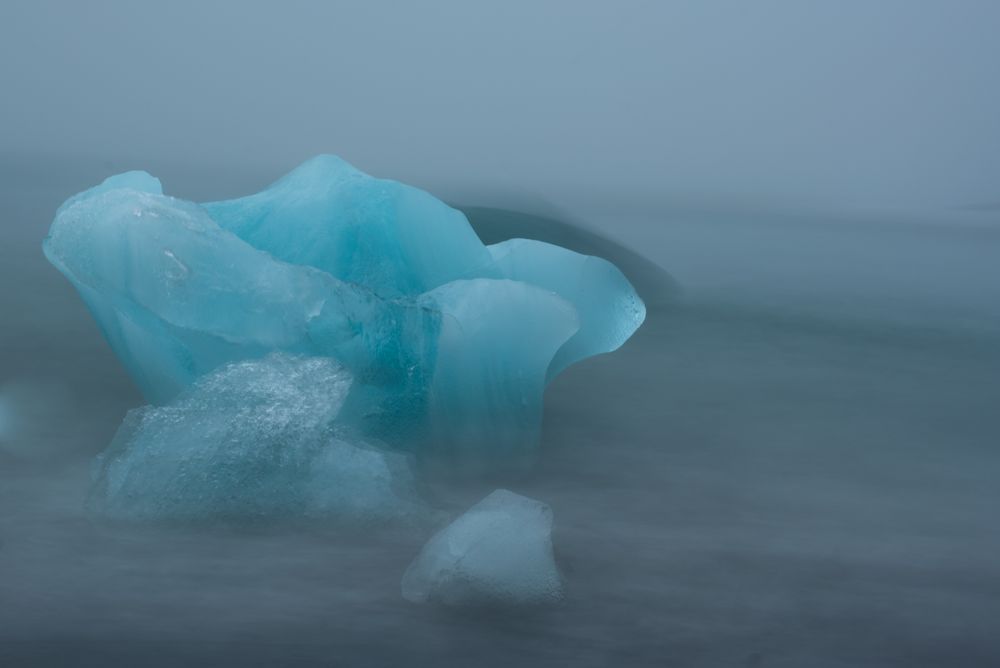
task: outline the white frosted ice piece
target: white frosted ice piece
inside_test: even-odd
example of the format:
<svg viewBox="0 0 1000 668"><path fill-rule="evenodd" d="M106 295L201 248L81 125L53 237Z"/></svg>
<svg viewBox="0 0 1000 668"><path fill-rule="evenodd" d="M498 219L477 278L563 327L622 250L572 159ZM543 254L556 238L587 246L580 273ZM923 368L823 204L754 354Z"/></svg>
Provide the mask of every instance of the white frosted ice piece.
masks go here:
<svg viewBox="0 0 1000 668"><path fill-rule="evenodd" d="M130 412L110 447L97 460L90 502L94 511L109 518L186 521L309 518L333 520L348 524L370 524L415 517L423 510L414 490L414 479L404 456L361 441L340 430L335 423L351 384L350 375L333 359L317 357L302 358L275 353L267 358L228 364L199 379L194 386L166 406L147 406Z"/></svg>
<svg viewBox="0 0 1000 668"><path fill-rule="evenodd" d="M563 599L563 583L554 559L551 537L552 513L548 505L500 488L492 493L431 538L408 568L402 579L402 596L412 602L436 602L448 605L523 605L553 603Z"/></svg>

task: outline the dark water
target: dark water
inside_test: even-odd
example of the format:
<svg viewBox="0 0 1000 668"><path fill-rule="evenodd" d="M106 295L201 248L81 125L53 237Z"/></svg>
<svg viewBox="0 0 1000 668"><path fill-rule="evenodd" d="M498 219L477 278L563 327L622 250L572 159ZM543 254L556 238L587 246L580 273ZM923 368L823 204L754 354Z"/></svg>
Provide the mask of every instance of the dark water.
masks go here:
<svg viewBox="0 0 1000 668"><path fill-rule="evenodd" d="M427 536L415 529L357 536L288 527L254 531L127 528L94 525L82 513L90 457L105 446L125 410L141 401L66 282L42 260L39 244L58 202L96 179L54 185L27 176L2 193L0 235L0 419L7 419L0 454L0 666L344 665L803 666L1000 666L1000 405L1000 341L988 270L971 271L958 247L979 263L1000 248L982 229L895 230L890 241L872 247L868 228L788 234L761 221L739 233L762 242L742 256L749 289L730 293L706 277L731 275L734 250L708 233L684 238L672 225L635 231L645 254L667 264L686 291L676 301L654 310L636 337L617 353L586 361L559 377L548 390L541 461L533 475L437 490L458 510L499 484L550 503L556 516L555 544L569 592L563 607L524 613L449 612L408 604L398 594L401 574ZM796 257L822 257L850 244L860 234L868 263L817 274L815 265L794 274L811 278L796 287L775 278L784 248L765 241L792 238ZM862 278L886 277L868 292L880 308L853 308ZM949 254L952 271L927 292L925 270ZM958 321L936 315L959 303L971 317ZM197 197L230 195L223 186ZM812 289L828 301L800 299Z"/></svg>

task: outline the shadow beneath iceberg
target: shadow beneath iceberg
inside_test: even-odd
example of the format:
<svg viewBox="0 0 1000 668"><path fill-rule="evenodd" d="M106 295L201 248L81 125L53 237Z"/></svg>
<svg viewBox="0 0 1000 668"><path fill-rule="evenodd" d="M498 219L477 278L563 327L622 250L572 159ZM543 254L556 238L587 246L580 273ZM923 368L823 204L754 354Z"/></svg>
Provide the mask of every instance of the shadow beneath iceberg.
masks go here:
<svg viewBox="0 0 1000 668"><path fill-rule="evenodd" d="M617 266L627 277L646 304L647 308L654 309L674 301L679 293L679 285L665 269L638 253L577 223L550 217L501 208L474 206L463 206L451 204L465 214L476 233L485 244L493 244L514 238L532 239L561 246L582 254L598 256Z"/></svg>

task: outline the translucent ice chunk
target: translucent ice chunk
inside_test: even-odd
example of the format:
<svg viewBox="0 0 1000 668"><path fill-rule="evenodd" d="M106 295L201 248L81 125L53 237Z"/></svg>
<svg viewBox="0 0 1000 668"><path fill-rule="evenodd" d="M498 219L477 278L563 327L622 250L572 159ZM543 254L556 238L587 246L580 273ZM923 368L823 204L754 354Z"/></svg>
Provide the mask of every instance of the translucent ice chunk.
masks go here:
<svg viewBox="0 0 1000 668"><path fill-rule="evenodd" d="M331 358L298 358L276 353L263 359L228 364L199 379L192 388L166 406L141 408L130 412L108 450L99 458L90 501L94 511L116 519L197 520L231 519L240 521L290 517L331 519L350 524L368 524L415 517L423 510L415 495L412 475L404 457L358 440L339 429L335 422L351 384L350 374Z"/></svg>
<svg viewBox="0 0 1000 668"><path fill-rule="evenodd" d="M488 247L502 275L507 278L532 284L554 292L572 303L579 315L579 329L557 352L550 363L547 376L551 379L571 364L587 357L616 350L629 338L645 319L645 306L623 274L612 264L601 258L583 255L552 244L524 239L514 239Z"/></svg>
<svg viewBox="0 0 1000 668"><path fill-rule="evenodd" d="M491 454L512 455L534 444L534 435L540 423L547 368L560 347L578 331L578 318L573 306L557 294L520 282L507 280L478 279L453 282L425 294L422 301L443 313L436 364L433 370L429 396L431 443L439 448L450 448L452 456Z"/></svg>
<svg viewBox="0 0 1000 668"><path fill-rule="evenodd" d="M212 370L234 361L260 358L274 351L335 358L349 370L355 380L339 420L394 445L459 453L511 453L536 443L545 383L574 360L617 348L642 322L645 310L629 283L610 263L547 244L520 240L484 247L461 213L414 188L369 177L334 156L319 156L257 195L203 206L163 195L159 181L143 172L128 172L70 199L59 209L43 248L47 256L74 284L124 365L151 402L164 405Z"/></svg>
<svg viewBox="0 0 1000 668"><path fill-rule="evenodd" d="M496 490L431 538L408 568L402 579L402 595L413 603L431 601L451 605L501 604L506 605L536 604L557 602L563 598L563 584L554 559L551 539L552 513L548 505L505 490Z"/></svg>

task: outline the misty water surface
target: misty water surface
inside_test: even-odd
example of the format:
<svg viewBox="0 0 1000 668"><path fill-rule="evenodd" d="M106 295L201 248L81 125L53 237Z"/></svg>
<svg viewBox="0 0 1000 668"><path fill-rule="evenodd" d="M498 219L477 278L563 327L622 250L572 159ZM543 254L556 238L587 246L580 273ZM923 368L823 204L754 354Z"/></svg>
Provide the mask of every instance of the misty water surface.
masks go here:
<svg viewBox="0 0 1000 668"><path fill-rule="evenodd" d="M596 666L1000 666L1000 540L996 518L1000 500L1000 100L995 83L1000 5L990 2L817 2L433 3L30 2L0 4L0 610L0 666L549 665ZM373 174L407 180L465 209L484 237L535 236L610 255L635 277L651 306L647 322L621 351L580 363L547 390L541 459L532 474L434 483L435 499L456 513L501 485L552 505L557 558L569 591L565 606L532 612L450 612L409 604L399 596L399 577L428 535L420 529L356 535L290 525L237 530L105 526L83 513L90 463L140 397L71 288L41 255L40 243L60 202L111 174L139 167L160 176L168 193L204 202L253 192L312 154L335 152Z"/></svg>

